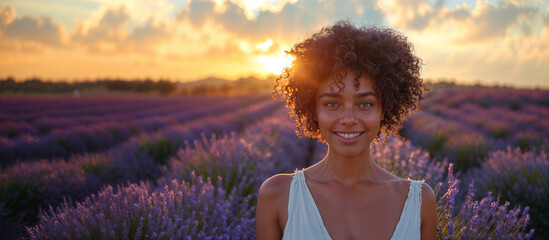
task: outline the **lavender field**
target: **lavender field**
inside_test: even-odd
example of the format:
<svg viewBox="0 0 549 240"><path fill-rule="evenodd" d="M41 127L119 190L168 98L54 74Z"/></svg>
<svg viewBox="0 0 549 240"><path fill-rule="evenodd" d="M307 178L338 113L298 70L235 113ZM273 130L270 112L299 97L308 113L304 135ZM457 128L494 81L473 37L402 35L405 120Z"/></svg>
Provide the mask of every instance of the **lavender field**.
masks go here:
<svg viewBox="0 0 549 240"><path fill-rule="evenodd" d="M238 97L58 98L0 98L0 239L254 239L255 207L258 188L267 177L280 172L290 172L313 164L321 159L326 150L324 144L295 136L294 127L283 104L267 95ZM549 239L549 120L549 90L489 89L472 90L438 90L427 94L422 113L413 115L400 133L405 139L391 137L388 143L374 145L374 157L379 164L400 177L425 180L437 191L439 226L439 239Z"/></svg>

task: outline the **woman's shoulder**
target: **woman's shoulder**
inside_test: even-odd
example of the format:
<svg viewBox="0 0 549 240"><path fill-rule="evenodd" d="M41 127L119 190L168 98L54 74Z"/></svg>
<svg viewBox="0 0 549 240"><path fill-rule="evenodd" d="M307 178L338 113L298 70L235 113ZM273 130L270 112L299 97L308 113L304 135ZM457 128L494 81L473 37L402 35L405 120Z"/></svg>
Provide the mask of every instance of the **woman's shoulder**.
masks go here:
<svg viewBox="0 0 549 240"><path fill-rule="evenodd" d="M421 181L422 187L422 194L421 192L422 200L423 202L430 206L431 205L435 205L436 200L436 196L434 191L430 185L423 181Z"/></svg>
<svg viewBox="0 0 549 240"><path fill-rule="evenodd" d="M291 183L293 178L294 174L278 174L271 177L264 181L259 190L258 197L258 204L257 208L258 214L260 213L265 216L271 216L270 219L276 219L277 224L279 229L284 229L284 225L286 221L287 217L288 202Z"/></svg>
<svg viewBox="0 0 549 240"><path fill-rule="evenodd" d="M259 190L257 202L256 220L257 238L280 239L287 219L288 200L289 196L290 187L294 174L277 174L264 181Z"/></svg>
<svg viewBox="0 0 549 240"><path fill-rule="evenodd" d="M278 174L271 177L264 181L259 190L259 194L262 195L266 197L270 196L272 197L279 196L284 193L289 192L289 189L295 173L291 173L293 174Z"/></svg>

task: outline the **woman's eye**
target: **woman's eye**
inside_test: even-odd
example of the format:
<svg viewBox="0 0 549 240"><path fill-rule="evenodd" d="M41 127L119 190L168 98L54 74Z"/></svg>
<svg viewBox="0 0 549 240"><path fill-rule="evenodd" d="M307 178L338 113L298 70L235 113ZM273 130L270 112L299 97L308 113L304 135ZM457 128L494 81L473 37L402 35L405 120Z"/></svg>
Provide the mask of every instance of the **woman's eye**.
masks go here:
<svg viewBox="0 0 549 240"><path fill-rule="evenodd" d="M328 108L331 109L337 108L338 106L338 104L334 102L328 102L324 105Z"/></svg>
<svg viewBox="0 0 549 240"><path fill-rule="evenodd" d="M365 109L369 108L373 106L373 104L369 102L361 102L359 106L361 108Z"/></svg>

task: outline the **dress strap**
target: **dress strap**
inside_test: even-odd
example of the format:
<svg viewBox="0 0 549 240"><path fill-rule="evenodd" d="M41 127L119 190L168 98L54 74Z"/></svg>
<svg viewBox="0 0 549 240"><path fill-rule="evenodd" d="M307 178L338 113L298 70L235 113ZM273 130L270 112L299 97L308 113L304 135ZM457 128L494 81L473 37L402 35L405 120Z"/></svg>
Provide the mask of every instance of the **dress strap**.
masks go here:
<svg viewBox="0 0 549 240"><path fill-rule="evenodd" d="M291 183L288 206L288 219L284 230L283 239L331 239L323 223L320 213L308 188L303 171L296 171L293 179Z"/></svg>
<svg viewBox="0 0 549 240"><path fill-rule="evenodd" d="M418 240L421 238L420 225L421 227L421 219L420 215L421 211L421 195L422 191L423 181L418 181L410 180L410 184L409 188L408 197L405 203L400 219L392 236L391 240L403 239L407 239Z"/></svg>

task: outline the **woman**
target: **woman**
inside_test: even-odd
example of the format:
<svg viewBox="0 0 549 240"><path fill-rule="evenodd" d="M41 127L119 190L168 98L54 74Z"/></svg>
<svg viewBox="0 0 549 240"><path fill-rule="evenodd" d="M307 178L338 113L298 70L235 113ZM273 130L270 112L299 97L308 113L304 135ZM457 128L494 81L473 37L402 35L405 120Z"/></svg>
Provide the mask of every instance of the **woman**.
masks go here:
<svg viewBox="0 0 549 240"><path fill-rule="evenodd" d="M403 120L415 110L419 110L424 88L420 74L421 60L412 54L412 45L402 36L393 30L376 28L358 28L345 20L326 28L297 44L288 52L294 59L292 66L286 69L277 82L277 91L283 96L292 115L296 120L298 133L327 142L328 152L322 160L311 167L288 174L275 175L264 182L259 191L256 221L256 239L435 239L436 229L436 211L435 196L431 187L421 181L415 181L398 178L377 165L371 156L370 145L374 140L378 142L383 134L385 141L389 133L395 133L401 126Z"/></svg>

